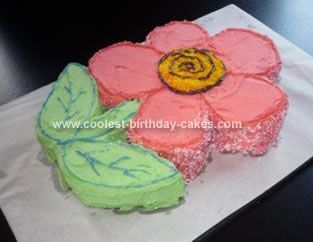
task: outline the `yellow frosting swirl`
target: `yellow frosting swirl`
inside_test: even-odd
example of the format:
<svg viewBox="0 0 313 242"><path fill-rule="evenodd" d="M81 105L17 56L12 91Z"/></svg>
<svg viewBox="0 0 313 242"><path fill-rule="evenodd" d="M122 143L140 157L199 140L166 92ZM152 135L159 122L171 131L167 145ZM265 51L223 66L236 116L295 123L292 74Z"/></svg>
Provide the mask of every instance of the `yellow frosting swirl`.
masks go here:
<svg viewBox="0 0 313 242"><path fill-rule="evenodd" d="M204 91L211 87L213 87L221 81L225 74L225 68L223 62L212 53L206 50L201 50L193 48L185 48L181 49L175 50L163 56L159 63L158 72L161 79L169 88L175 91L183 93L196 93Z"/></svg>

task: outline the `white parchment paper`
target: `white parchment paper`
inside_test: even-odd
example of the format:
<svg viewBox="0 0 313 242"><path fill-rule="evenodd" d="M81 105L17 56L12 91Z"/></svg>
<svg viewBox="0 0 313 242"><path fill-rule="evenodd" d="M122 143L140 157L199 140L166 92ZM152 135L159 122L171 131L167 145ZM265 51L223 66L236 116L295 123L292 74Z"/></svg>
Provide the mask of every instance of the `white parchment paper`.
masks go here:
<svg viewBox="0 0 313 242"><path fill-rule="evenodd" d="M54 180L53 168L45 162L34 134L34 117L51 88L50 84L10 103L0 107L0 205L18 241L124 241L191 241L211 227L271 187L310 158L313 154L313 58L234 5L230 5L224 8L200 18L196 22L202 25L212 35L228 27L245 27L266 34L273 39L279 49L282 60L283 66L280 76L280 84L287 92L289 96L290 106L281 134L281 140L278 148L270 150L264 157L255 158L239 155L214 155L214 162L210 163L199 177L189 185L185 203L174 209L147 215L136 212L125 215L119 215L110 210L90 208L82 205L73 194L59 191Z"/></svg>

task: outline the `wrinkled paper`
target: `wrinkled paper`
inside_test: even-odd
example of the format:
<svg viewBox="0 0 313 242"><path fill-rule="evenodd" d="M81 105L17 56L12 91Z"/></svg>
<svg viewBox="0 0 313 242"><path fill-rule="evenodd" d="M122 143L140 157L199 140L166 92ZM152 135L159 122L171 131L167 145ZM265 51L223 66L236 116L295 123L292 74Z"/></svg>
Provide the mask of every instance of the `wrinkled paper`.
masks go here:
<svg viewBox="0 0 313 242"><path fill-rule="evenodd" d="M265 156L254 158L238 154L234 155L213 155L214 161L209 164L201 175L188 186L188 193L183 204L173 209L167 210L150 214L143 214L136 212L124 215L117 214L110 210L92 208L82 205L77 198L70 192L61 192L55 181L55 170L45 160L35 136L34 121L36 115L51 88L51 84L35 91L23 97L0 107L0 205L18 241L114 241L118 242L123 241L191 241L223 219L243 206L270 188L310 158L313 154L313 111L312 107L313 99L313 58L234 5L230 5L224 8L200 18L195 21L203 26L212 35L228 27L239 27L248 28L267 35L272 38L278 47L282 60L283 66L280 76L280 86L288 93L290 104L287 115L281 134L281 138L278 148L270 150Z"/></svg>

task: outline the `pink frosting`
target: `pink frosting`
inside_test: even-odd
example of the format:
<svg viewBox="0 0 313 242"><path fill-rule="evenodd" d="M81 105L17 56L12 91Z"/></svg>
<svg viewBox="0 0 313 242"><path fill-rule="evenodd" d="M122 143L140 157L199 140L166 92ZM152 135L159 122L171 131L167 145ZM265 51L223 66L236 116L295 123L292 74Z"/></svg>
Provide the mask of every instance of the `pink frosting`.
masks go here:
<svg viewBox="0 0 313 242"><path fill-rule="evenodd" d="M275 80L279 73L281 64L279 55L274 44L268 37L246 29L240 29L232 28L221 32L210 39L209 48L215 49L218 57L222 59L229 73L242 74L265 75L270 79Z"/></svg>
<svg viewBox="0 0 313 242"><path fill-rule="evenodd" d="M122 101L137 98L146 93L160 88L162 87L156 69L157 64L162 55L162 54L151 47L138 44L134 44L129 42L125 42L116 44L98 51L89 61L89 71L97 81L100 94L104 94L101 98L103 102L108 105L110 102L116 104Z"/></svg>
<svg viewBox="0 0 313 242"><path fill-rule="evenodd" d="M196 95L190 96L178 95L167 89L162 89L162 90L148 97L141 106L134 120L148 120L155 121L175 122L179 125L181 122L196 121L200 121L201 105L201 95ZM176 127L176 129L171 131L170 129L144 128L132 129L133 137L137 140L142 140L146 145L150 144L155 148L157 147L159 151L165 151L185 145L197 142L203 135L203 131L197 128L193 129Z"/></svg>
<svg viewBox="0 0 313 242"><path fill-rule="evenodd" d="M205 93L203 95L208 103L223 120L249 122L261 119L267 116L280 107L283 100L282 96L283 96L282 90L277 86L271 83L256 77L251 76L231 75L227 75L220 85Z"/></svg>
<svg viewBox="0 0 313 242"><path fill-rule="evenodd" d="M200 26L188 21L173 21L161 27L156 27L147 37L146 43L152 45L157 49L163 52L169 52L175 49L186 47L190 47L205 48L207 45L209 37L207 32L203 30Z"/></svg>

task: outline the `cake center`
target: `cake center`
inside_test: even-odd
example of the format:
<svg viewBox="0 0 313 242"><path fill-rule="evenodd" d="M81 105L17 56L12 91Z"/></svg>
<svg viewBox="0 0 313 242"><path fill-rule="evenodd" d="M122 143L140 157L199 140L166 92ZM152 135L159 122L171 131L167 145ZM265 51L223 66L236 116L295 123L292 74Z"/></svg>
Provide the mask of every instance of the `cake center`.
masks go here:
<svg viewBox="0 0 313 242"><path fill-rule="evenodd" d="M174 92L181 93L190 94L202 92L218 84L223 78L225 74L225 68L223 62L219 59L211 52L207 50L192 48L184 48L182 49L174 50L164 55L159 62L158 69L158 73L160 78L165 85Z"/></svg>

